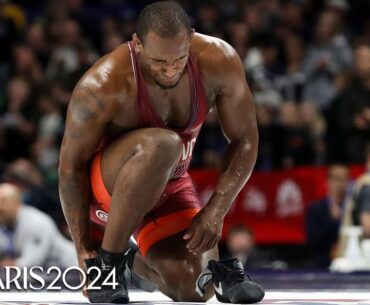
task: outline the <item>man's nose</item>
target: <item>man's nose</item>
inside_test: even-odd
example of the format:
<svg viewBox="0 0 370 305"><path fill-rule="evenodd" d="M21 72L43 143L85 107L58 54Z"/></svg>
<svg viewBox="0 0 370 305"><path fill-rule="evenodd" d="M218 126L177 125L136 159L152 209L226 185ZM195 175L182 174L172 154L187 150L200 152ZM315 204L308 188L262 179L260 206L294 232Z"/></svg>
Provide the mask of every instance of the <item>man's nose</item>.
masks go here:
<svg viewBox="0 0 370 305"><path fill-rule="evenodd" d="M164 71L163 72L166 77L171 78L175 76L176 74L176 70L174 66L172 65L168 66L164 69Z"/></svg>

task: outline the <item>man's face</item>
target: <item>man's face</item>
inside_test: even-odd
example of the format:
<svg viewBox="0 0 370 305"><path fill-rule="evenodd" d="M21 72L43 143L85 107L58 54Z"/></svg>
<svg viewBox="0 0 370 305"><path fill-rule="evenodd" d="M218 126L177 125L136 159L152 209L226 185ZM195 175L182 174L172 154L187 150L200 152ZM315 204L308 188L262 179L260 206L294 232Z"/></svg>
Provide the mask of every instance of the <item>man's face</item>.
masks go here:
<svg viewBox="0 0 370 305"><path fill-rule="evenodd" d="M136 50L139 54L141 63L146 72L148 72L155 82L161 87L166 89L175 87L179 81L184 70L188 59L190 46L191 38L185 29L179 32L174 38L163 38L151 31L146 34L142 44L136 37L137 46Z"/></svg>
<svg viewBox="0 0 370 305"><path fill-rule="evenodd" d="M254 239L249 233L243 232L234 232L228 237L227 244L229 249L232 254L236 255L243 254L247 254L253 249L254 245Z"/></svg>
<svg viewBox="0 0 370 305"><path fill-rule="evenodd" d="M14 220L16 216L19 206L18 198L11 188L9 189L5 187L0 187L0 224L5 225L7 225L11 224Z"/></svg>
<svg viewBox="0 0 370 305"><path fill-rule="evenodd" d="M326 40L333 38L331 37L335 34L336 22L336 18L334 14L330 12L325 12L323 13L322 13L316 26L316 34L318 39L324 41L328 41Z"/></svg>
<svg viewBox="0 0 370 305"><path fill-rule="evenodd" d="M357 48L354 55L355 67L356 72L358 76L362 79L366 80L370 79L370 48L366 46L362 46L358 48Z"/></svg>
<svg viewBox="0 0 370 305"><path fill-rule="evenodd" d="M344 198L346 191L349 178L349 171L347 167L346 166L338 165L333 165L329 168L328 175L328 185L331 196L335 196Z"/></svg>

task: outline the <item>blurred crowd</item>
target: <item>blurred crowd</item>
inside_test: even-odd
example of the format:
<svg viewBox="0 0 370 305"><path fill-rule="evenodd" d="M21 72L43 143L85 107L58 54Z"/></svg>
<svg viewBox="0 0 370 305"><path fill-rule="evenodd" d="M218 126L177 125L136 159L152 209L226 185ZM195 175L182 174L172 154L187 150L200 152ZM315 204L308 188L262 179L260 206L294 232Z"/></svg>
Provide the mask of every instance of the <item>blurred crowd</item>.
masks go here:
<svg viewBox="0 0 370 305"><path fill-rule="evenodd" d="M370 139L370 0L326 0L208 0L204 1L182 0L180 2L189 14L196 31L224 39L236 49L244 65L247 79L255 100L260 137L259 152L256 169L265 171L304 165L320 165L337 162L350 164L365 163L365 148ZM48 213L59 224L62 218L57 191L57 173L59 149L63 133L66 110L73 87L85 71L100 57L131 38L138 12L151 1L108 0L22 1L0 0L0 179L15 184L24 192L24 202ZM215 112L211 112L204 125L195 148L192 167L219 169L226 144Z"/></svg>

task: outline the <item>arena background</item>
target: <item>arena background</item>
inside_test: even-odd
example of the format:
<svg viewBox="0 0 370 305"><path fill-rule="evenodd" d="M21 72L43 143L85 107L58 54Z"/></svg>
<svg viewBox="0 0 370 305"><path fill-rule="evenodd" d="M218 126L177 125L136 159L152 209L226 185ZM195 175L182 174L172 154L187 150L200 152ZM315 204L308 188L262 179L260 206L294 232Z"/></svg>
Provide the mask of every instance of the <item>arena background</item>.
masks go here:
<svg viewBox="0 0 370 305"><path fill-rule="evenodd" d="M260 136L259 154L255 170L250 181L237 199L225 222L224 237L233 225L242 224L252 229L260 251L273 261L277 261L273 268L312 268L311 254L307 242L305 218L308 205L326 195L326 167L334 163L349 164L353 180L365 170L365 147L370 138L370 124L356 123L358 114L364 109L370 109L370 88L362 85L362 81L369 85L370 71L369 62L355 62L354 51L355 46L370 39L370 1L320 0L202 1L180 1L189 14L196 31L225 39L234 47L244 63L246 76L255 99ZM95 1L72 0L60 1L12 1L0 0L0 164L1 180L15 183L22 188L25 203L36 207L52 216L62 232L69 236L61 210L57 189L58 154L64 127L65 113L73 87L85 71L99 58L130 38L135 29L135 20L140 9L152 1L121 1L117 0ZM211 113L204 125L193 154L192 175L203 200L207 199L215 183L226 145L215 114Z"/></svg>

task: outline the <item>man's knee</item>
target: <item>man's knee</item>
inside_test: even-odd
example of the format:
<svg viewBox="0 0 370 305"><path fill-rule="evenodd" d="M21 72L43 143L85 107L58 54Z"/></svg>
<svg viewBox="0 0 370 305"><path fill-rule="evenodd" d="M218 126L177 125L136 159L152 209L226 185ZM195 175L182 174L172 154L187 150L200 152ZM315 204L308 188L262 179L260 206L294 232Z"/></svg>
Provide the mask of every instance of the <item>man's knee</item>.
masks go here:
<svg viewBox="0 0 370 305"><path fill-rule="evenodd" d="M167 161L178 161L181 155L182 151L182 145L183 145L181 137L176 133L170 130L158 128L147 129L147 132L143 136L143 147L141 147L141 153L150 153L154 155L159 159L158 162L162 160Z"/></svg>

